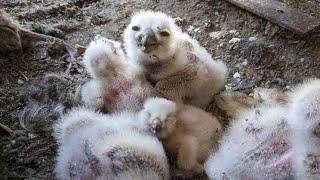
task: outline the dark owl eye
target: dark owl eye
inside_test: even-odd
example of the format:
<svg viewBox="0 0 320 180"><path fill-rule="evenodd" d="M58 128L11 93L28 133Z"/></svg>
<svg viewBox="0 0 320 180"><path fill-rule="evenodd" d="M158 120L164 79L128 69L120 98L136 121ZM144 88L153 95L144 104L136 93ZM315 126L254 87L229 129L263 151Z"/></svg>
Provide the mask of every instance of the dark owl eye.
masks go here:
<svg viewBox="0 0 320 180"><path fill-rule="evenodd" d="M160 35L166 37L170 36L170 34L168 30L162 30L161 32L160 30Z"/></svg>
<svg viewBox="0 0 320 180"><path fill-rule="evenodd" d="M140 27L138 26L132 26L132 30L135 31L139 31L140 29Z"/></svg>
<svg viewBox="0 0 320 180"><path fill-rule="evenodd" d="M117 55L118 54L117 51L117 47L116 49L113 45L113 47L111 47L111 49L113 53L113 54Z"/></svg>

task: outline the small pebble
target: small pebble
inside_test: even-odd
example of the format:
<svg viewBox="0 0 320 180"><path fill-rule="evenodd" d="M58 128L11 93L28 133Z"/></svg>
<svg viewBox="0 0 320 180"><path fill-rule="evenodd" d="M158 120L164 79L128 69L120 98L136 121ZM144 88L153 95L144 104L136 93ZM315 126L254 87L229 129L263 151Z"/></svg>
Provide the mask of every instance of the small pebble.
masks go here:
<svg viewBox="0 0 320 180"><path fill-rule="evenodd" d="M18 79L17 83L21 85L22 84L24 84L24 81L20 79Z"/></svg>
<svg viewBox="0 0 320 180"><path fill-rule="evenodd" d="M250 37L249 40L251 42L256 41L258 39L255 37Z"/></svg>
<svg viewBox="0 0 320 180"><path fill-rule="evenodd" d="M231 90L232 88L232 86L228 84L229 85L225 85L225 89L227 90Z"/></svg>
<svg viewBox="0 0 320 180"><path fill-rule="evenodd" d="M35 138L37 136L31 133L28 133L28 137L31 139Z"/></svg>
<svg viewBox="0 0 320 180"><path fill-rule="evenodd" d="M287 85L285 88L285 90L291 90L291 86Z"/></svg>
<svg viewBox="0 0 320 180"><path fill-rule="evenodd" d="M239 38L232 38L229 42L229 44L233 44L238 43L242 40Z"/></svg>
<svg viewBox="0 0 320 180"><path fill-rule="evenodd" d="M187 31L190 32L194 30L194 25L193 27L192 25L188 27Z"/></svg>
<svg viewBox="0 0 320 180"><path fill-rule="evenodd" d="M233 76L233 78L240 78L241 76L237 71Z"/></svg>
<svg viewBox="0 0 320 180"><path fill-rule="evenodd" d="M245 58L241 64L243 66L247 66L248 64L248 60L246 59Z"/></svg>
<svg viewBox="0 0 320 180"><path fill-rule="evenodd" d="M201 32L201 28L199 27L198 27L194 29L194 32L200 33Z"/></svg>
<svg viewBox="0 0 320 180"><path fill-rule="evenodd" d="M233 36L239 35L239 32L236 30L230 30L229 33L232 37Z"/></svg>
<svg viewBox="0 0 320 180"><path fill-rule="evenodd" d="M214 31L216 32L212 32L208 35L214 40L218 40L222 38L223 38L224 34L223 31Z"/></svg>

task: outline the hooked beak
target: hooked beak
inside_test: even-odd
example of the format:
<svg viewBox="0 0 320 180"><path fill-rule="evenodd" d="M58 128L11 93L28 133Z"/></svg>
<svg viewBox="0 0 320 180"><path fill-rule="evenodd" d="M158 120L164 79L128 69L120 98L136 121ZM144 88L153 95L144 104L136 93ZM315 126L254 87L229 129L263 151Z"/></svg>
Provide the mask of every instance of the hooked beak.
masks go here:
<svg viewBox="0 0 320 180"><path fill-rule="evenodd" d="M152 131L155 135L161 128L161 121L159 119L155 119L157 120L154 120L151 126Z"/></svg>
<svg viewBox="0 0 320 180"><path fill-rule="evenodd" d="M153 32L151 28L148 28L143 31L142 32L141 44L142 48L145 53L149 53L150 52L158 47L158 44L157 39L154 32Z"/></svg>

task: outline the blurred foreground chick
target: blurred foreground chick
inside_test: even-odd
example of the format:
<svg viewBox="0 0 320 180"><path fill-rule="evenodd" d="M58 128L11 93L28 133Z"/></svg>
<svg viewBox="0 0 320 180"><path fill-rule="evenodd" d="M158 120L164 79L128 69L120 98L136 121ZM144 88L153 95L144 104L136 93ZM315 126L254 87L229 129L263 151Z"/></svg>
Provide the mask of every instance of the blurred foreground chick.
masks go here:
<svg viewBox="0 0 320 180"><path fill-rule="evenodd" d="M320 80L312 80L299 86L295 89L293 93L282 93L275 90L257 88L255 94L255 99L248 97L244 100L245 97L233 96L232 93L219 95L215 102L230 115L233 117L230 127L220 142L219 150L210 157L205 164L205 170L210 179L312 179L318 179L320 172L319 166L320 162L319 120L320 96Z"/></svg>
<svg viewBox="0 0 320 180"><path fill-rule="evenodd" d="M289 140L290 131L286 119L287 107L285 102L287 96L284 94L275 90L259 88L255 90L254 97L234 95L234 93L225 93L215 98L217 105L226 111L233 119L229 128L220 142L219 150L211 155L205 163L205 170L210 179L284 179L293 177L291 165L291 152Z"/></svg>
<svg viewBox="0 0 320 180"><path fill-rule="evenodd" d="M217 119L210 114L198 108L189 105L179 104L173 102L163 98L148 98L145 103L143 110L140 112L141 120L145 122L162 142L167 152L177 156L177 164L179 169L191 171L197 173L201 173L204 171L202 163L203 163L210 153L217 149L217 142L220 137L223 129Z"/></svg>
<svg viewBox="0 0 320 180"><path fill-rule="evenodd" d="M124 44L129 60L138 63L143 69L149 83L153 85L158 93L163 97L176 101L180 101L200 107L204 109L215 93L219 92L224 85L227 75L227 68L224 62L213 60L211 56L197 41L181 31L179 27L174 24L174 20L166 14L159 12L143 11L134 15L124 33Z"/></svg>
<svg viewBox="0 0 320 180"><path fill-rule="evenodd" d="M289 112L289 116L288 121L292 131L291 141L293 146L294 160L294 168L296 176L296 179L320 179L320 80L310 80L305 83L297 87L291 95L292 101Z"/></svg>
<svg viewBox="0 0 320 180"><path fill-rule="evenodd" d="M139 110L143 104L144 100L152 94L152 89L151 87L140 73L140 69L126 60L120 44L119 42L113 41L98 35L90 44L85 53L84 58L84 63L87 70L93 79L88 82L82 87L81 96L84 103L89 106L99 109L104 109L105 112L114 112L124 110Z"/></svg>
<svg viewBox="0 0 320 180"><path fill-rule="evenodd" d="M73 110L61 118L60 122L56 124L54 130L55 136L59 144L56 169L57 179L107 179L113 180L142 179L146 180L153 179L158 180L169 179L169 169L166 156L161 143L154 136L150 134L145 126L139 124L137 113L125 112L119 114L115 114L111 116L102 114L85 108L78 108Z"/></svg>

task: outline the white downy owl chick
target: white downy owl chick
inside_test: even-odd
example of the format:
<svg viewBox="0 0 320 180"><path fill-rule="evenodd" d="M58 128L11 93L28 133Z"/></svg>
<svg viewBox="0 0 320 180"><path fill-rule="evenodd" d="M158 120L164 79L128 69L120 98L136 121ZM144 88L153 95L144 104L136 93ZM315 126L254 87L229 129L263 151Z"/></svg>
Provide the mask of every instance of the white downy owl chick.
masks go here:
<svg viewBox="0 0 320 180"><path fill-rule="evenodd" d="M204 171L202 163L203 163L210 153L217 149L217 143L222 133L222 127L216 118L201 109L188 105L178 104L163 98L148 98L144 104L144 108L140 113L141 118L151 129L162 142L165 148L166 152L177 156L177 164L179 169L190 171L197 173L201 173Z"/></svg>
<svg viewBox="0 0 320 180"><path fill-rule="evenodd" d="M143 124L138 123L138 114L133 112L124 112L119 114L109 115L102 114L85 108L78 108L73 110L61 118L60 122L56 124L54 130L55 136L59 144L56 167L55 171L58 179L104 179L113 180L142 179L147 180L151 179L160 180L165 180L169 179L169 169L167 159L162 145L157 138L152 135Z"/></svg>
<svg viewBox="0 0 320 180"><path fill-rule="evenodd" d="M320 179L320 80L310 80L297 87L291 95L292 102L290 106L288 122L292 130L291 143L292 141L294 156L294 168L296 175L296 179Z"/></svg>
<svg viewBox="0 0 320 180"><path fill-rule="evenodd" d="M133 16L130 23L124 33L124 45L129 59L142 66L147 79L155 88L158 93L163 97L176 101L182 101L203 108L204 109L214 94L218 92L224 85L227 75L227 68L224 62L213 60L210 54L204 48L200 46L198 42L182 31L178 26L174 24L174 20L166 14L160 12L142 11Z"/></svg>
<svg viewBox="0 0 320 180"><path fill-rule="evenodd" d="M87 70L93 79L88 82L82 87L81 96L84 103L89 106L99 109L103 109L107 112L114 112L124 110L139 110L142 106L144 100L152 94L152 87L147 82L142 74L140 74L140 68L132 63L127 61L126 59L120 43L103 37L98 35L90 44L85 53L84 58L84 63Z"/></svg>
<svg viewBox="0 0 320 180"><path fill-rule="evenodd" d="M228 105L221 105L228 111L233 111L238 109L240 111L228 113L234 116L229 128L220 142L219 150L211 155L205 163L205 170L210 179L289 179L293 177L292 166L292 150L289 142L290 132L286 119L287 111L287 107L285 103L284 104L286 95L281 93L277 94L275 90L258 89L255 93L256 101L252 100L250 96L246 101L242 96L239 100L237 96L233 97L239 102L232 102L232 99L225 97L223 101L218 101L215 103L224 103ZM245 102L242 106L240 101Z"/></svg>

